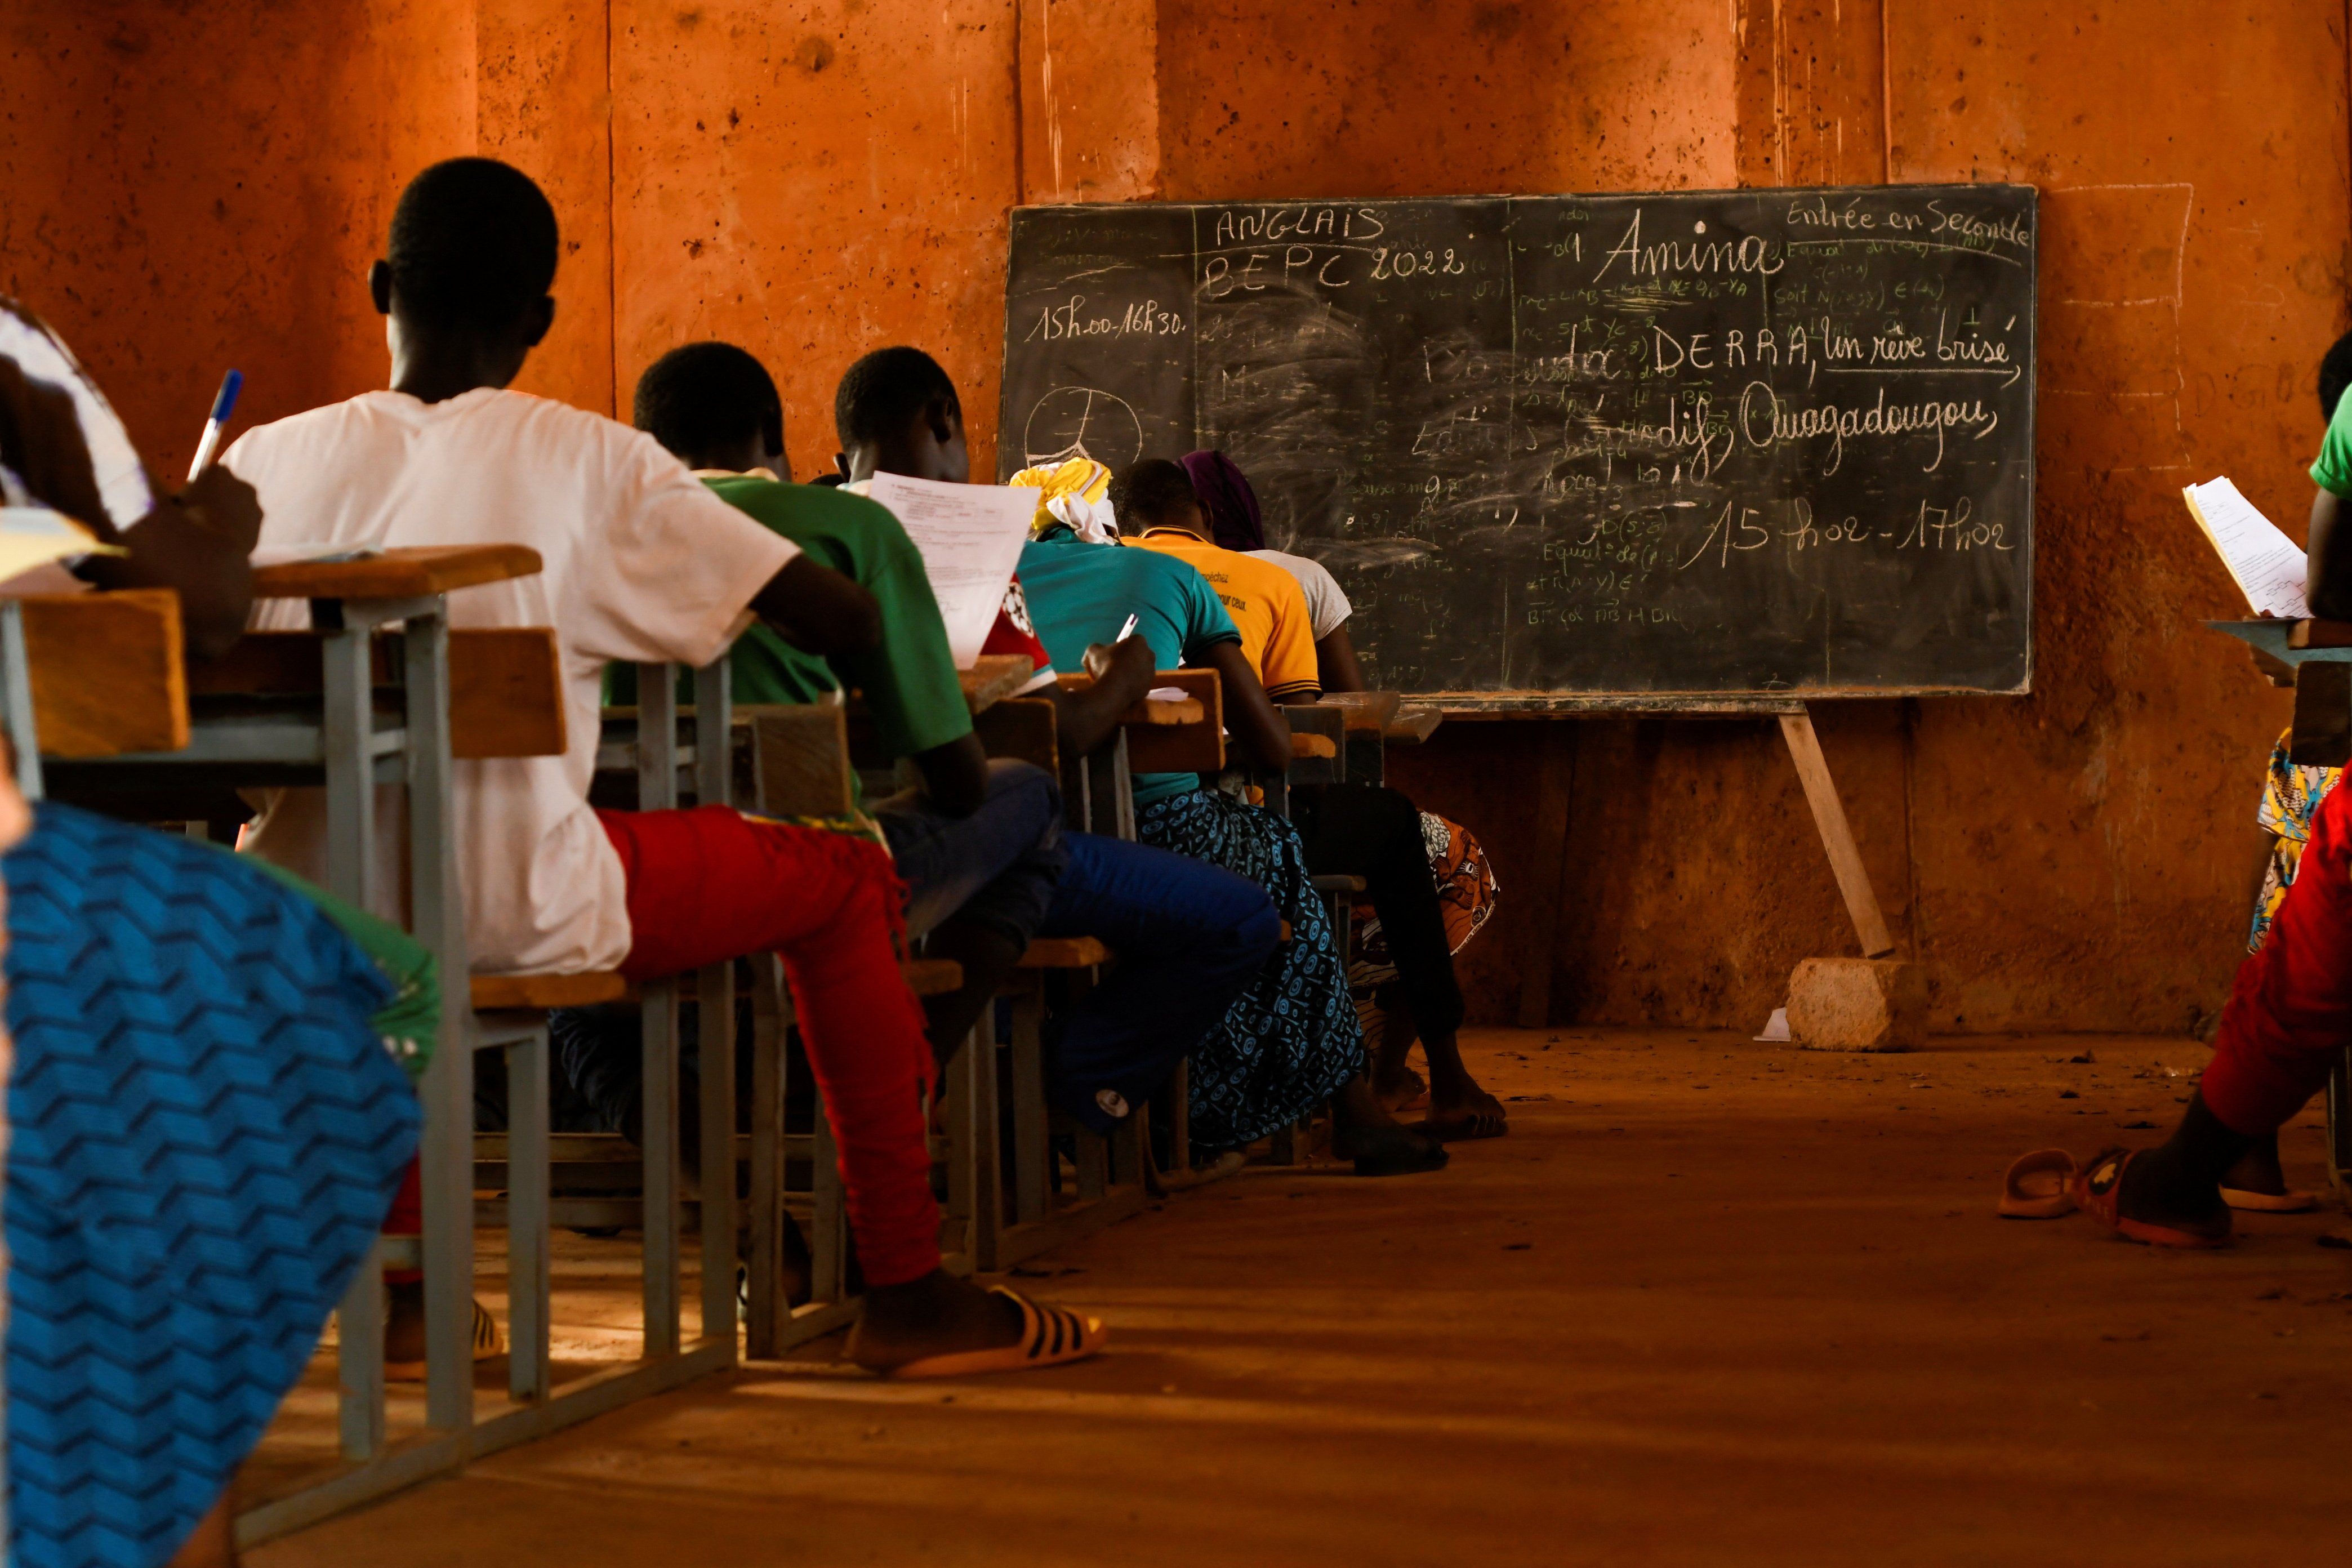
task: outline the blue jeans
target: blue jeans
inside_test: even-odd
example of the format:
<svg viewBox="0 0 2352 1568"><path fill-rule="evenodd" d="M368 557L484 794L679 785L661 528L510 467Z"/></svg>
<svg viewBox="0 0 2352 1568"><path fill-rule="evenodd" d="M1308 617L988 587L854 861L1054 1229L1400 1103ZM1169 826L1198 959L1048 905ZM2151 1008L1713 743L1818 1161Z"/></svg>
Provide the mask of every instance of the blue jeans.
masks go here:
<svg viewBox="0 0 2352 1568"><path fill-rule="evenodd" d="M1097 1096L1108 1089L1130 1108L1149 1097L1223 1016L1232 1002L1250 984L1279 942L1280 919L1262 887L1206 862L1104 836L1072 833L1062 837L1068 862L1037 934L1049 937L1093 936L1118 955L1101 980L1062 1016L1056 1037L1051 1037L1050 1098L1093 1131L1107 1134L1124 1120L1103 1108Z"/></svg>
<svg viewBox="0 0 2352 1568"><path fill-rule="evenodd" d="M906 889L908 935L919 938L953 914L977 921L1019 947L1039 933L1066 861L1058 784L1048 773L1030 763L999 759L989 762L986 794L978 810L961 819L940 813L923 790L909 790L868 805L868 812L879 824Z"/></svg>

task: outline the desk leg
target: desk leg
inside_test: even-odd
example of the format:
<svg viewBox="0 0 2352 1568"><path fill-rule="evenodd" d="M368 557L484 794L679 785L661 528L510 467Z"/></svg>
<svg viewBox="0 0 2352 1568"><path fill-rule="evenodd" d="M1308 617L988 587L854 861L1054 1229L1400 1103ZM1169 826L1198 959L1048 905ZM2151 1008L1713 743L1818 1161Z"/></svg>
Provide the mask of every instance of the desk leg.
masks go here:
<svg viewBox="0 0 2352 1568"><path fill-rule="evenodd" d="M421 1145L427 1354L427 1421L436 1427L463 1428L472 1421L474 1402L472 1351L474 1243L472 1172L474 1057L467 962L457 873L448 686L448 628L441 600L429 612L406 620L403 643L411 921L415 937L436 956L441 978L443 1014L438 1049L425 1079L425 1129ZM368 655L366 626L351 635L364 698Z"/></svg>
<svg viewBox="0 0 2352 1568"><path fill-rule="evenodd" d="M737 1256L735 1129L735 1035L734 964L730 961L704 967L698 973L698 1004L700 1074L700 1234L702 1256L702 1335L704 1342L723 1343L735 1360L738 1313L735 1277ZM696 717L696 790L698 805L731 805L733 755L729 663L725 657L695 672Z"/></svg>
<svg viewBox="0 0 2352 1568"><path fill-rule="evenodd" d="M667 979L646 985L643 1005L643 1258L644 1353L647 1359L675 1355L679 1348L680 1294L677 1130L679 1078L677 1058L678 984ZM676 668L667 664L639 665L639 803L641 811L674 810L677 803ZM723 1137L726 1130L705 1130L709 1135Z"/></svg>
<svg viewBox="0 0 2352 1568"><path fill-rule="evenodd" d="M314 605L314 620L324 636L322 722L328 825L327 886L333 894L363 910L374 909L374 816L372 678L368 628L344 626L340 604ZM375 1458L384 1442L383 1312L380 1247L374 1247L347 1291L340 1310L338 1359L341 1441L344 1457L354 1460ZM467 1054L446 1028L451 978L444 973L444 1026L432 1071L441 1071L450 1058ZM425 1081L427 1144L435 1127L430 1071ZM430 1172L429 1152L421 1146L420 1158Z"/></svg>
<svg viewBox="0 0 2352 1568"><path fill-rule="evenodd" d="M744 1354L752 1359L771 1359L779 1353L782 1326L791 1310L779 1289L785 1173L784 1117L786 1093L784 1033L790 1007L778 957L761 952L750 959L753 1020L752 1102L751 1108L749 1297Z"/></svg>
<svg viewBox="0 0 2352 1568"><path fill-rule="evenodd" d="M0 600L0 726L4 724L14 749L16 784L27 801L42 797L43 783L20 603L13 600Z"/></svg>

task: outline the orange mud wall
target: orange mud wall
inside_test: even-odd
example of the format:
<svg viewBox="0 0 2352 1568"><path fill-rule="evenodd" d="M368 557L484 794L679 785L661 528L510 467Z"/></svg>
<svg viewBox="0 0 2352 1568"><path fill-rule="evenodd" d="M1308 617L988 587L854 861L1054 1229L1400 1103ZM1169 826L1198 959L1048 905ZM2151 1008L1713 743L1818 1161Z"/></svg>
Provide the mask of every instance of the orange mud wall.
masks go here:
<svg viewBox="0 0 2352 1568"><path fill-rule="evenodd" d="M887 341L931 347L965 389L979 470L992 450L1006 207L1022 201L1360 196L1895 181L2021 180L2043 191L2036 678L2030 699L1843 703L1816 716L1891 927L1935 972L1945 1027L2199 1030L2220 1004L2237 952L2261 765L2287 705L2194 620L2232 609L2229 583L2182 515L2178 487L2225 471L2294 532L2307 508L2317 358L2346 324L2348 130L2344 8L2315 0L2127 0L2085 8L2004 0L263 0L229 9L181 0L19 0L0 16L0 284L47 312L102 376L158 468L183 466L219 370L242 365L255 418L381 384L383 347L361 283L402 180L429 159L478 149L519 163L551 190L565 230L557 328L522 384L607 411L667 346L720 334L761 353L784 387L793 463L803 476L831 456L830 388L849 358ZM1754 1026L1801 957L1854 949L1778 731L1766 721L1458 722L1394 764L1399 781L1486 837L1505 885L1501 918L1464 957L1481 1018Z"/></svg>

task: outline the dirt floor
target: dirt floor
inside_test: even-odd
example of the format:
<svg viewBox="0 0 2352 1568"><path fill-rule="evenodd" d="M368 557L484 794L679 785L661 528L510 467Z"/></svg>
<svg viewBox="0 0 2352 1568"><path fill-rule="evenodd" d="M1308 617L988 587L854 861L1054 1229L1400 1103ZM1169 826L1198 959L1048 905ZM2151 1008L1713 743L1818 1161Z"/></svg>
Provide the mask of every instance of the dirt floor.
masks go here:
<svg viewBox="0 0 2352 1568"><path fill-rule="evenodd" d="M2085 1220L2002 1222L1992 1214L1999 1171L2019 1151L2158 1138L2208 1054L2189 1041L2077 1037L1954 1040L1907 1057L1824 1056L1718 1034L1481 1031L1473 1063L1512 1104L1509 1139L1461 1148L1444 1173L1376 1183L1329 1169L1253 1169L1041 1261L1025 1287L1107 1317L1118 1338L1102 1361L1059 1372L951 1384L884 1385L815 1362L744 1371L623 1412L249 1555L255 1568L383 1568L411 1564L2131 1564L2341 1562L2347 1493L2338 1435L2352 1405L2352 1252L2320 1244L2352 1230L2340 1213L2247 1220L2232 1252L2171 1257L2105 1238ZM2317 1178L2316 1112L2285 1134L2290 1175Z"/></svg>

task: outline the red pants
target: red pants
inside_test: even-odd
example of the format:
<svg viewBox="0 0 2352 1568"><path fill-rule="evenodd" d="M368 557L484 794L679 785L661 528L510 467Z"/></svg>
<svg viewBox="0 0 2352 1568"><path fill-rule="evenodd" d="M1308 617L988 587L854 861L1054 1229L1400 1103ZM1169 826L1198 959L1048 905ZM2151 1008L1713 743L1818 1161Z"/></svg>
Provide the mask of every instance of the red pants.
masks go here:
<svg viewBox="0 0 2352 1568"><path fill-rule="evenodd" d="M747 818L729 807L707 806L689 810L597 814L624 864L634 945L622 972L635 982L660 979L765 950L782 955L805 1050L836 1140L851 1226L865 1278L871 1286L909 1282L939 1268L938 1216L919 1093L932 1069L923 1016L900 973L894 938L898 934L904 899L887 851L868 839ZM413 1164L385 1229L396 1235L420 1230L417 1172ZM727 1033L706 1027L706 1071L725 1058L717 1047Z"/></svg>
<svg viewBox="0 0 2352 1568"><path fill-rule="evenodd" d="M2221 1021L2214 1058L2202 1076L2200 1091L2208 1108L2229 1128L2252 1137L2273 1132L2286 1122L2324 1086L2332 1065L2352 1041L2352 787L2338 787L2324 800L2313 821L2311 837L2263 948L2241 964Z"/></svg>

